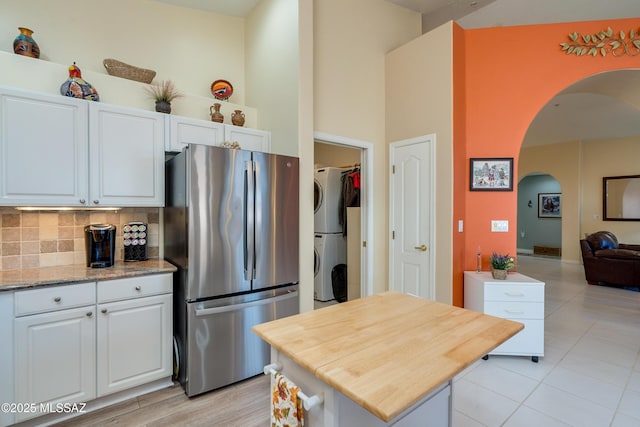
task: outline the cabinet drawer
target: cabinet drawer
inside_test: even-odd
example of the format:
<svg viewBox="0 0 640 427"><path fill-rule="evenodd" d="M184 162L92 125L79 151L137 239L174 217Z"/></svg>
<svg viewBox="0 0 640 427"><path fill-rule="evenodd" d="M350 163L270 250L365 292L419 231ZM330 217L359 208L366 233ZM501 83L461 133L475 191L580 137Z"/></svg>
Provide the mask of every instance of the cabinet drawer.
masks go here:
<svg viewBox="0 0 640 427"><path fill-rule="evenodd" d="M509 319L544 319L544 302L520 302L498 301L487 301L485 305L484 313L486 314Z"/></svg>
<svg viewBox="0 0 640 427"><path fill-rule="evenodd" d="M99 282L97 291L98 297L98 303L135 298L172 292L172 273L167 274L140 276L136 277Z"/></svg>
<svg viewBox="0 0 640 427"><path fill-rule="evenodd" d="M71 285L45 287L43 288L15 292L15 317L39 313L47 312L88 305L94 305L96 300L95 282L86 283Z"/></svg>
<svg viewBox="0 0 640 427"><path fill-rule="evenodd" d="M524 329L519 332L511 338L499 346L489 354L533 356L544 356L544 320L525 320L520 322L524 324Z"/></svg>
<svg viewBox="0 0 640 427"><path fill-rule="evenodd" d="M544 284L536 285L501 284L499 285L492 285L485 285L485 301L512 301L535 302L544 302Z"/></svg>

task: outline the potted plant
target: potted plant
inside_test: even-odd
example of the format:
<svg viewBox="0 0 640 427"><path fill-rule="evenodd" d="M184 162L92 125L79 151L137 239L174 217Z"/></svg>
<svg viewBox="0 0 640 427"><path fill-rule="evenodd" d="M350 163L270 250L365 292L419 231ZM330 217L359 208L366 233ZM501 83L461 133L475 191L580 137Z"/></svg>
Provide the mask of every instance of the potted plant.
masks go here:
<svg viewBox="0 0 640 427"><path fill-rule="evenodd" d="M502 280L506 280L507 276L507 271L514 267L514 258L509 256L509 254L500 254L494 251L490 258L490 262L492 274L493 278Z"/></svg>
<svg viewBox="0 0 640 427"><path fill-rule="evenodd" d="M161 112L169 114L171 113L171 101L184 95L178 91L170 80L167 80L162 82L158 85L150 85L145 88L150 97L155 100L155 108L157 112Z"/></svg>

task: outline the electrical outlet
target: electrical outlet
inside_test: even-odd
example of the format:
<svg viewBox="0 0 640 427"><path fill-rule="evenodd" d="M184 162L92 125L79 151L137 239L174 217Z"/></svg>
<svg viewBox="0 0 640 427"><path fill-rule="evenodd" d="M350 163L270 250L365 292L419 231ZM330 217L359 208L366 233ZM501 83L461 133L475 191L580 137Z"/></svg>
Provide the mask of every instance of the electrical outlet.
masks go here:
<svg viewBox="0 0 640 427"><path fill-rule="evenodd" d="M491 223L491 232L508 232L508 220L492 220Z"/></svg>

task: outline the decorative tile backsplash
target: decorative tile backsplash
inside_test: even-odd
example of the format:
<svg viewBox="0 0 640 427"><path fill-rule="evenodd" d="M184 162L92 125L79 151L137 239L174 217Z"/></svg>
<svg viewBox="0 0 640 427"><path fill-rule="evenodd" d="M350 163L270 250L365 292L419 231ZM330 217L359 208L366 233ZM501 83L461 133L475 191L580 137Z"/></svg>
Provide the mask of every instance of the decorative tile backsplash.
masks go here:
<svg viewBox="0 0 640 427"><path fill-rule="evenodd" d="M159 208L124 208L117 212L107 211L21 211L11 208L0 208L0 270L8 270L67 265L86 263L86 257L84 235L84 227L89 224L108 223L117 225L115 260L122 260L124 252L123 239L123 224L134 221L148 223L147 244L147 257L156 259L159 255Z"/></svg>

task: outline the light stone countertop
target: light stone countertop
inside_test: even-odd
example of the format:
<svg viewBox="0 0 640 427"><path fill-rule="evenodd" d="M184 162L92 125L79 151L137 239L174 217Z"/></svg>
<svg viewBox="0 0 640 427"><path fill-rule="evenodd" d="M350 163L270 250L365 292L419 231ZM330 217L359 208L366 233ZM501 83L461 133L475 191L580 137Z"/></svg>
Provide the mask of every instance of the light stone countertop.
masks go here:
<svg viewBox="0 0 640 427"><path fill-rule="evenodd" d="M137 276L176 272L176 267L164 260L153 259L144 261L128 262L117 261L112 267L100 268L90 268L83 264L16 270L0 271L0 292L7 291L12 291L50 285L59 285L93 281L102 281Z"/></svg>

